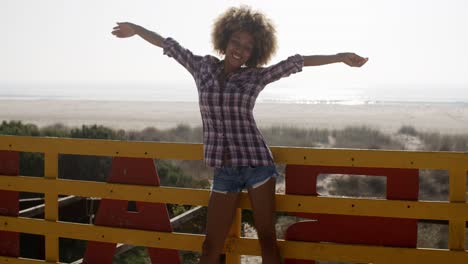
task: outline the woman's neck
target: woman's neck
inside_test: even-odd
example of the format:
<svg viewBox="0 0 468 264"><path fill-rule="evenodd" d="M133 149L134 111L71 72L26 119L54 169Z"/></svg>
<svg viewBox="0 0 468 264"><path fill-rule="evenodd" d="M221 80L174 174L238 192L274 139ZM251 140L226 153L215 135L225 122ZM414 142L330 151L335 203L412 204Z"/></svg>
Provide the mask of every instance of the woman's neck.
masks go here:
<svg viewBox="0 0 468 264"><path fill-rule="evenodd" d="M227 76L237 71L240 67L234 67L227 63L225 59L224 61L224 68L223 72L225 76Z"/></svg>

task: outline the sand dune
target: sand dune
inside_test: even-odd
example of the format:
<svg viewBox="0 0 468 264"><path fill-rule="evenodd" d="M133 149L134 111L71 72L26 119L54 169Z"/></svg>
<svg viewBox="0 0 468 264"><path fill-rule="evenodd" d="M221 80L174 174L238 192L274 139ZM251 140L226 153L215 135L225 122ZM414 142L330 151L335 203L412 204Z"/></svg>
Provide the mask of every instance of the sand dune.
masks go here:
<svg viewBox="0 0 468 264"><path fill-rule="evenodd" d="M346 126L357 126L364 125L379 129L385 132L395 132L403 125L411 125L420 131L431 131L447 133L468 133L468 104L419 104L413 103L405 104L401 103L385 104L349 105L327 104L293 104L271 103L258 103L255 110L255 117L259 126L283 125L290 126L322 128L342 128ZM69 126L80 126L84 124L100 124L118 129L137 130L152 126L160 128L167 128L182 123L192 126L201 126L201 120L197 102L135 102L59 100L0 100L0 120L20 120L43 126L58 123L62 123Z"/></svg>

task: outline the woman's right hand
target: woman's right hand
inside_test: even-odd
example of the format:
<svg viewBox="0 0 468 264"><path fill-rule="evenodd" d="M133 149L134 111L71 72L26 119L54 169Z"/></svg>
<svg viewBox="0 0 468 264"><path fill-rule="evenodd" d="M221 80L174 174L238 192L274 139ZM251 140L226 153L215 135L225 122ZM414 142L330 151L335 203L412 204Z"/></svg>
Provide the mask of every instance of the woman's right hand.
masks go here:
<svg viewBox="0 0 468 264"><path fill-rule="evenodd" d="M136 25L133 24L128 22L117 22L117 26L113 28L112 34L120 38L125 38L130 37L136 34Z"/></svg>

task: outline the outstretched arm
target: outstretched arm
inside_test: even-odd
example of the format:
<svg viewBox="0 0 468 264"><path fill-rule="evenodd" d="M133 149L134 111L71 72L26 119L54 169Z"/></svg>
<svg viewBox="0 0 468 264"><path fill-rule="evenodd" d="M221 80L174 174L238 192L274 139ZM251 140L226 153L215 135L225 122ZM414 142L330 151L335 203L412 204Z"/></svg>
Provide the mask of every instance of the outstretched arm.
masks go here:
<svg viewBox="0 0 468 264"><path fill-rule="evenodd" d="M287 59L268 67L260 69L261 79L265 85L281 78L289 76L291 74L302 71L302 66L316 66L340 62L342 62L352 67L360 67L365 64L368 60L368 58L364 58L357 55L353 53L341 53L334 55L325 55L303 56L297 54L288 58Z"/></svg>
<svg viewBox="0 0 468 264"><path fill-rule="evenodd" d="M203 57L194 54L189 50L182 47L178 42L171 38L164 38L158 34L154 32L148 30L138 25L132 23L126 22L116 23L119 25L113 28L112 34L120 38L126 38L138 35L145 40L158 47L163 48L163 54L173 58L183 66L193 75L194 75L197 70Z"/></svg>
<svg viewBox="0 0 468 264"><path fill-rule="evenodd" d="M120 38L125 38L134 36L135 34L140 36L140 37L154 45L155 45L162 48L164 39L163 37L156 33L148 30L141 26L132 23L126 22L117 22L117 26L113 28L112 34Z"/></svg>
<svg viewBox="0 0 468 264"><path fill-rule="evenodd" d="M304 60L304 66L317 66L334 63L342 62L352 67L360 67L365 64L368 60L368 58L364 58L359 56L354 53L339 53L335 55L319 55L307 56L303 56Z"/></svg>

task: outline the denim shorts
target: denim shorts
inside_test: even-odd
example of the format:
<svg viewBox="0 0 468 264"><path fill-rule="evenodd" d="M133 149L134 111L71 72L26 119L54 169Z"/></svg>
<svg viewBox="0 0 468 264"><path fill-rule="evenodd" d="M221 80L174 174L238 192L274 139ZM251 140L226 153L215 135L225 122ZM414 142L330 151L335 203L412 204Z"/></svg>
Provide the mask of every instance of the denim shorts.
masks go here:
<svg viewBox="0 0 468 264"><path fill-rule="evenodd" d="M275 177L278 175L275 165L270 166L260 166L256 167L246 166L226 166L215 168L214 173L212 191L220 193L235 192L240 192L244 189L255 188L267 182L270 178Z"/></svg>

